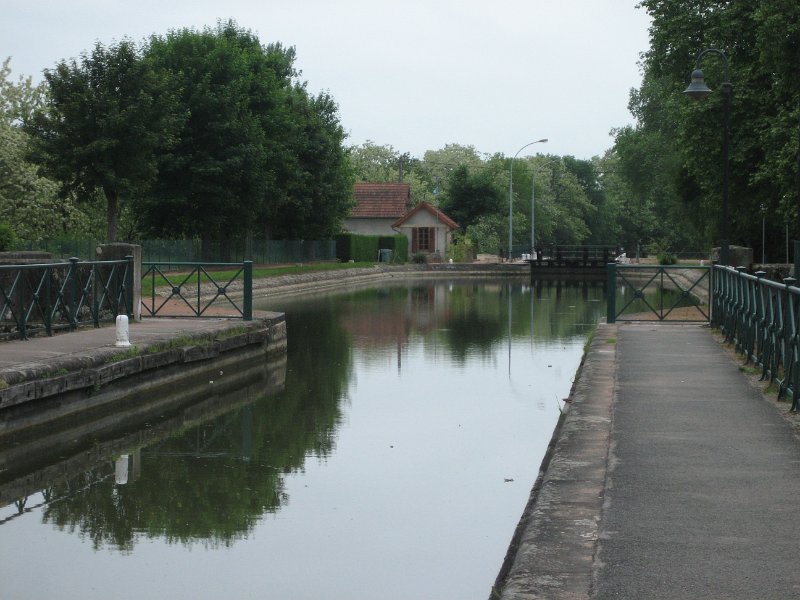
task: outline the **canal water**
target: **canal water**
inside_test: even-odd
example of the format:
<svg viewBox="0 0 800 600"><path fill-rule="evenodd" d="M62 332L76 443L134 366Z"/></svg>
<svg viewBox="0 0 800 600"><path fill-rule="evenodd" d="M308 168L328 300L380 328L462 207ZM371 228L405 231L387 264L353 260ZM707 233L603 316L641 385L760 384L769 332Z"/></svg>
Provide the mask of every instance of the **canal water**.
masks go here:
<svg viewBox="0 0 800 600"><path fill-rule="evenodd" d="M288 600L462 600L487 598L531 489L563 402L568 394L589 332L605 310L602 286L583 283L421 281L298 300L281 300L257 307L287 312L288 356L277 387L250 382L240 389L196 399L197 404L104 439L39 460L29 473L0 473L0 599L165 599L272 598Z"/></svg>

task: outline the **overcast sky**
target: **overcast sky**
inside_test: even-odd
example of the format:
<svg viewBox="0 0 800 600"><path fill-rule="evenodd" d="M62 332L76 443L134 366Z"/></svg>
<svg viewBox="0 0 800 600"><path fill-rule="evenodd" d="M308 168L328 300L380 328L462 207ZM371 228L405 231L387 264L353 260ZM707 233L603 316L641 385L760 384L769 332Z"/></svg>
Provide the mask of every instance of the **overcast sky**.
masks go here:
<svg viewBox="0 0 800 600"><path fill-rule="evenodd" d="M349 135L348 144L362 144L368 139L420 157L425 151L453 143L475 146L481 153L513 155L530 141L549 137L549 143L524 150L521 156L538 151L587 159L611 147L610 129L633 122L627 108L629 90L641 82L638 60L648 46L648 15L635 7L636 0L406 0L400 3L377 0L24 0L0 0L0 59L12 55L12 76L32 75L39 80L42 70L91 48L97 40L105 44L127 37L136 41L177 28L214 26L217 20L233 18L242 27L253 30L264 44L276 41L297 48L296 66L312 92L329 91L339 104L341 121Z"/></svg>

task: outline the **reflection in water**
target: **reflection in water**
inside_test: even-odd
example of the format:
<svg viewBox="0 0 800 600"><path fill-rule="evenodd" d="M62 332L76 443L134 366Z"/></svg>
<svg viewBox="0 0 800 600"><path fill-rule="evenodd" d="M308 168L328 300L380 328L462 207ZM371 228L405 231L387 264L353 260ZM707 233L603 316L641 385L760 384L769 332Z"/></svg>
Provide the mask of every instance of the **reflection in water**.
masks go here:
<svg viewBox="0 0 800 600"><path fill-rule="evenodd" d="M57 448L24 473L2 457L16 450L0 437L0 505L0 569L4 598L45 597L58 581L59 597L106 598L109 583L128 582L110 596L121 598L285 597L338 599L431 597L444 600L486 596L524 504L557 416L558 399L567 394L587 331L603 312L602 288L582 285L423 281L270 306L288 312L288 358L277 387L269 377L154 418L141 427L104 436L64 457ZM46 578L39 577L12 548L23 546L36 553L37 561L51 566ZM97 575L91 586L76 574L90 571Z"/></svg>

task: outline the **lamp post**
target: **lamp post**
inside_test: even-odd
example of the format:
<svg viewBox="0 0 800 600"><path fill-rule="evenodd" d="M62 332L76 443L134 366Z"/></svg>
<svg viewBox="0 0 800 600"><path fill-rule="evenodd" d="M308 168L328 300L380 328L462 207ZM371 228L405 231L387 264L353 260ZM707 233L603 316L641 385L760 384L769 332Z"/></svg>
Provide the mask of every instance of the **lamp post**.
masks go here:
<svg viewBox="0 0 800 600"><path fill-rule="evenodd" d="M732 89L729 77L729 65L727 57L721 50L710 48L699 53L696 60L696 67L691 76L691 82L684 93L693 99L700 100L713 91L705 83L703 72L700 68L703 58L709 54L715 54L722 59L724 67L724 78L721 85L723 97L723 143L722 147L723 161L722 219L721 226L722 238L720 242L720 263L727 266L730 261L729 250L729 150L730 108Z"/></svg>
<svg viewBox="0 0 800 600"><path fill-rule="evenodd" d="M509 183L509 221L508 244L508 259L510 263L512 256L512 245L513 223L513 167L514 161L521 151L534 144L541 143L545 143L549 140L546 138L545 138L529 143L520 148L511 159Z"/></svg>

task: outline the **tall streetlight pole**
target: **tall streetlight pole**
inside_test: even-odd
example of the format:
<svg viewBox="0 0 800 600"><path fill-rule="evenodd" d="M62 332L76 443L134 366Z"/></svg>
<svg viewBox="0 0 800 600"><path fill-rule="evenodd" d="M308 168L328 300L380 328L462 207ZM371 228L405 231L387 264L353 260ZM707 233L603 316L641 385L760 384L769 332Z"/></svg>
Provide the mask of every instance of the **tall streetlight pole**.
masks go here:
<svg viewBox="0 0 800 600"><path fill-rule="evenodd" d="M684 93L697 100L703 98L713 91L705 83L704 76L700 66L703 58L708 54L715 54L722 59L724 67L724 78L721 86L723 95L723 144L722 149L723 159L722 221L721 226L722 238L720 244L720 263L727 266L730 262L729 247L729 153L730 108L732 88L729 77L729 65L727 57L721 50L710 48L699 53L696 60L696 68L691 75L691 82Z"/></svg>
<svg viewBox="0 0 800 600"><path fill-rule="evenodd" d="M546 138L545 138L529 143L520 148L511 159L509 183L509 221L508 244L507 254L509 263L512 257L512 245L513 223L513 169L514 161L521 151L534 144L541 143L545 143L549 140Z"/></svg>

